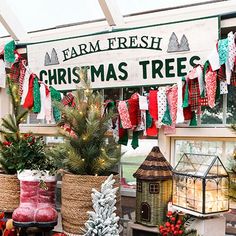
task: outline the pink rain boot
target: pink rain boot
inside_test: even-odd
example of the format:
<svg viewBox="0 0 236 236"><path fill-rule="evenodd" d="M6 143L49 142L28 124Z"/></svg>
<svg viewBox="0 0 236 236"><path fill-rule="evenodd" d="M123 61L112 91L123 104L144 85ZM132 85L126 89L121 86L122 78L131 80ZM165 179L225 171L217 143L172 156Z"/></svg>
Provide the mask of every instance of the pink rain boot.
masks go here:
<svg viewBox="0 0 236 236"><path fill-rule="evenodd" d="M28 227L32 226L43 227L54 227L57 223L57 212L55 209L55 196L56 178L55 176L51 176L46 173L41 174L41 173L37 171L25 170L17 174L20 181L21 188L20 199L20 206L14 211L12 216L15 226L22 227Z"/></svg>
<svg viewBox="0 0 236 236"><path fill-rule="evenodd" d="M18 174L18 178L20 181L20 206L16 209L14 211L12 217L14 222L18 224L22 224L26 226L32 226L34 223L34 219L35 211L37 207L37 205L38 197L37 199L38 187L39 183L36 177L31 173L27 170L24 171Z"/></svg>
<svg viewBox="0 0 236 236"><path fill-rule="evenodd" d="M55 209L55 195L56 181L52 181L50 182L44 182L43 186L39 187L38 194L38 202L37 209L35 213L35 221L40 225L47 225L53 226L57 224L57 217L58 215L56 210Z"/></svg>

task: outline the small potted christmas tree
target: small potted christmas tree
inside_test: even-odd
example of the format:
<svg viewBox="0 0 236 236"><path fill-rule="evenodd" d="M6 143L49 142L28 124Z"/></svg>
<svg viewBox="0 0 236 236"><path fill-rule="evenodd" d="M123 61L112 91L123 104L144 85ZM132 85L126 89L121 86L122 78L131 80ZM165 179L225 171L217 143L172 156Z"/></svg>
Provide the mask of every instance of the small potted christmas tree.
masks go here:
<svg viewBox="0 0 236 236"><path fill-rule="evenodd" d="M97 92L93 92L87 77L87 70L80 67L79 71L81 82L83 86L75 91L73 103L71 107L60 104L58 107L62 113L62 120L58 124L61 129L61 135L65 138L66 142L59 147L60 151L56 155L61 158L64 154L63 162L65 171L62 178L62 206L61 208L63 228L65 232L70 233L74 235L82 233L81 229L87 219L87 211L92 210L91 192L92 188L99 189L101 185L110 173L112 169L120 159L120 148L114 141L112 137L107 138L107 132L110 126L110 119L114 117L114 113L110 112L106 113L103 112L103 100L102 95ZM117 177L117 183L119 182Z"/></svg>
<svg viewBox="0 0 236 236"><path fill-rule="evenodd" d="M1 125L0 134L2 135L0 145L0 187L1 191L0 206L0 211L11 212L19 205L20 189L20 184L18 179L16 175L19 165L17 158L17 153L16 153L12 144L16 144L15 140L16 141L20 139L20 133L19 126L20 124L28 114L28 110L20 110L20 97L18 91L18 86L11 80L7 77L8 87L8 91L11 101L13 110L13 114L10 114L5 117L1 119Z"/></svg>

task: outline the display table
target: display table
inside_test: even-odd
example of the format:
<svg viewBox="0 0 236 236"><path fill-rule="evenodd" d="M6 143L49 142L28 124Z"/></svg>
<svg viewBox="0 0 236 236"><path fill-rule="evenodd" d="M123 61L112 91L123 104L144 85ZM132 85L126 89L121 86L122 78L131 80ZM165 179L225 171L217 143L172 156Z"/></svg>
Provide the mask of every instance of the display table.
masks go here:
<svg viewBox="0 0 236 236"><path fill-rule="evenodd" d="M157 236L159 231L157 227L149 227L139 224L132 222L128 222L127 232L127 236Z"/></svg>
<svg viewBox="0 0 236 236"><path fill-rule="evenodd" d="M224 216L220 215L218 215L214 216L205 218L198 218L194 217L191 219L193 219L189 227L189 228L194 229L196 229L198 234L204 236L225 236L225 232L226 220Z"/></svg>
<svg viewBox="0 0 236 236"><path fill-rule="evenodd" d="M224 216L226 219L226 234L232 235L236 235L236 209L232 209L232 210L224 214Z"/></svg>

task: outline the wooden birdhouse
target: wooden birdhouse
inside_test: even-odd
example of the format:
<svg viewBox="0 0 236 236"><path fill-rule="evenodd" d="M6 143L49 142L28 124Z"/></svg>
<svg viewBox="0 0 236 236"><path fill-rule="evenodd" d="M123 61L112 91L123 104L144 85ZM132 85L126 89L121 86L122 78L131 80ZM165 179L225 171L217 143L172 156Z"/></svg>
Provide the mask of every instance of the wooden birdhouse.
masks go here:
<svg viewBox="0 0 236 236"><path fill-rule="evenodd" d="M137 178L136 199L136 222L149 226L155 226L162 223L165 218L167 210L167 203L171 200L172 192L172 167L160 151L159 147L154 146L151 151L145 160L134 174L133 177Z"/></svg>

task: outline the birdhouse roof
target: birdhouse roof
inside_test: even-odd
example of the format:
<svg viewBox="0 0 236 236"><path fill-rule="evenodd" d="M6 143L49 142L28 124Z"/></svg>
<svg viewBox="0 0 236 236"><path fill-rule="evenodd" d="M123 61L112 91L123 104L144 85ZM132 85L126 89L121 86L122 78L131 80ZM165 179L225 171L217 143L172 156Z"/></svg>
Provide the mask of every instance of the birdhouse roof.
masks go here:
<svg viewBox="0 0 236 236"><path fill-rule="evenodd" d="M172 177L172 168L168 161L165 158L161 152L159 148L160 147L154 146L151 151L144 161L138 169L133 175L134 177L138 179L149 180L160 180L171 179Z"/></svg>

